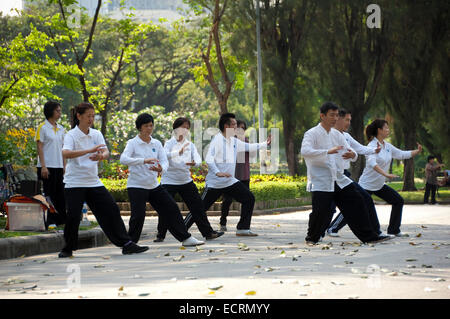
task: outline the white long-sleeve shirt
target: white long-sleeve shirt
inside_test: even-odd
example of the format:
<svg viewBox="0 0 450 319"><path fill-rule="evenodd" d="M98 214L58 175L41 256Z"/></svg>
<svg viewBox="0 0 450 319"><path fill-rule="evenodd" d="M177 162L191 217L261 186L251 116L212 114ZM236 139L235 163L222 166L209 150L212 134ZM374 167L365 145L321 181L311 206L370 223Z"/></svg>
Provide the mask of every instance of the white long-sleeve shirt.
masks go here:
<svg viewBox="0 0 450 319"><path fill-rule="evenodd" d="M169 162L169 166L167 170L162 175L161 180L161 184L176 185L181 185L186 184L191 182L192 180L190 173L190 166L186 165L186 163L194 161L196 166L201 165L202 161L200 156L194 144L191 142L184 139L183 141L179 142L173 137L165 143L164 148ZM182 155L179 154L180 150L187 142L189 146L184 149Z"/></svg>
<svg viewBox="0 0 450 319"><path fill-rule="evenodd" d="M333 128L328 132L320 123L306 132L302 141L301 154L304 158L307 166L307 191L312 192L317 191L330 192L334 192L334 182L342 189L352 183L352 180L343 174L345 163L350 160L343 159L342 156L349 149L356 153L348 144L343 135L337 130ZM342 150L335 154L328 154L328 150L336 146L343 146ZM351 161L356 161L357 157L356 155Z"/></svg>
<svg viewBox="0 0 450 319"><path fill-rule="evenodd" d="M357 154L364 155L370 155L375 154L375 151L376 147L374 148L369 147L361 144L352 137L349 133L345 132L343 132L344 137L346 140L348 144ZM346 161L345 164L344 169L349 169L350 167L350 161Z"/></svg>
<svg viewBox="0 0 450 319"><path fill-rule="evenodd" d="M377 147L378 142L381 146L381 151L377 154L370 155L366 155L366 165L360 178L359 181L360 186L367 190L374 191L380 190L383 186L386 180L386 177L380 174L373 169L377 164L383 171L388 172L390 164L393 159L403 160L404 159L408 159L412 157L411 151L404 151L397 148L384 140L384 144L379 142L375 137L368 143L368 147Z"/></svg>
<svg viewBox="0 0 450 319"><path fill-rule="evenodd" d="M206 178L206 186L212 188L226 188L239 181L235 178L235 171L237 156L237 152L253 152L263 148L267 148L267 142L257 143L246 143L234 137L225 138L222 133L218 133L213 138L211 142L205 159L208 166L208 172ZM219 172L231 174L231 177L219 177L215 174Z"/></svg>
<svg viewBox="0 0 450 319"><path fill-rule="evenodd" d="M129 175L127 183L127 188L134 188L153 189L160 185L157 179L158 173L149 169L151 166L157 166L157 163L153 164L144 164L144 160L148 158L157 158L162 168L162 174L167 171L169 163L163 147L160 141L152 137L149 143L145 142L138 135L134 138L129 140L120 158L121 163L129 166Z"/></svg>

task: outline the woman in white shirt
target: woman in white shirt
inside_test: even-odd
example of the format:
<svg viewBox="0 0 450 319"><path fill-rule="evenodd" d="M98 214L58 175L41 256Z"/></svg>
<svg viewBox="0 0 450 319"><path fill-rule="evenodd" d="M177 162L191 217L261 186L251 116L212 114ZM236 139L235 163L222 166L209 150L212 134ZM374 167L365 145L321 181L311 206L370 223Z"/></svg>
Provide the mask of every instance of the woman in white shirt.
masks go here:
<svg viewBox="0 0 450 319"><path fill-rule="evenodd" d="M84 102L72 109L72 129L66 134L62 153L67 162L64 178L67 209L67 218L64 230L65 246L59 254L59 258L72 257L72 251L77 249L78 239L78 231L83 203L87 203L105 234L113 244L122 248L122 254L140 253L146 251L148 247L142 247L135 244L128 235L117 205L113 198L98 177L98 161L107 159L109 155L103 136L99 131L91 128L94 122L95 111L92 104Z"/></svg>
<svg viewBox="0 0 450 319"><path fill-rule="evenodd" d="M49 197L58 214L48 214L48 223L53 224L60 225L65 223L66 215L66 211L64 195L64 186L63 179L65 162L62 155L62 149L64 141L64 136L65 132L64 127L57 123L61 116L61 106L58 102L52 101L48 101L44 106L44 113L46 120L37 127L35 140L37 144L37 151L38 155L37 170L38 179L42 180L45 197Z"/></svg>
<svg viewBox="0 0 450 319"><path fill-rule="evenodd" d="M171 196L159 183L157 179L159 173L164 173L168 167L168 162L166 154L162 146L161 142L151 136L154 126L154 119L150 114L144 113L138 116L135 123L139 134L134 138L128 141L126 146L120 158L121 163L129 166L129 175L127 183L127 187L131 209L131 215L129 223L129 235L136 242L139 240L145 220L146 203L149 202L151 206L155 209L162 223L166 226L173 236L185 246L192 246L204 244L204 242L198 240L189 234L185 225L180 211L177 204Z"/></svg>
<svg viewBox="0 0 450 319"><path fill-rule="evenodd" d="M180 117L175 120L173 124L173 137L166 142L164 147L169 163L168 169L162 174L161 183L166 190L174 199L177 192L189 209L190 213L186 219L185 224L192 218L201 233L208 241L219 237L225 233L219 232L213 230L208 220L201 197L196 186L191 177L190 170L191 166L198 166L202 163L201 158L194 144L185 137L189 134L190 122L188 118ZM167 228L159 219L158 226L158 233L155 242L163 242Z"/></svg>
<svg viewBox="0 0 450 319"><path fill-rule="evenodd" d="M389 225L387 231L388 235L394 235L398 237L403 237L408 236L401 232L400 229L404 200L398 192L385 184L386 179L391 179L398 176L388 173L390 164L393 159L403 160L411 158L422 152L422 146L418 143L418 149L410 151L404 151L397 148L384 140L389 136L390 132L388 122L382 119L376 119L366 127L366 135L369 141L368 147L377 148L377 143L382 146L379 153L366 156L366 166L359 180L359 184L370 194L374 194L392 205Z"/></svg>

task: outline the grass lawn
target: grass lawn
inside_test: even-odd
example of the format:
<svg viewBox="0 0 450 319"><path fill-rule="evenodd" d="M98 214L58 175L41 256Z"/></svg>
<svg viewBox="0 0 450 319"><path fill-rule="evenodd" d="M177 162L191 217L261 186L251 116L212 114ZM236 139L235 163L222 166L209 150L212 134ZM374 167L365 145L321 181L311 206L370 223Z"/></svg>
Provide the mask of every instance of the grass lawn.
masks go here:
<svg viewBox="0 0 450 319"><path fill-rule="evenodd" d="M55 233L54 232L56 231L65 229L64 228L64 226L60 226L55 229L57 230L53 230L41 232L17 231L10 231L4 230L6 226L6 217L0 217L0 238L8 238L22 236L38 235ZM94 228L98 226L98 223L96 222L91 221L91 226L81 226L80 225L79 230L88 230Z"/></svg>

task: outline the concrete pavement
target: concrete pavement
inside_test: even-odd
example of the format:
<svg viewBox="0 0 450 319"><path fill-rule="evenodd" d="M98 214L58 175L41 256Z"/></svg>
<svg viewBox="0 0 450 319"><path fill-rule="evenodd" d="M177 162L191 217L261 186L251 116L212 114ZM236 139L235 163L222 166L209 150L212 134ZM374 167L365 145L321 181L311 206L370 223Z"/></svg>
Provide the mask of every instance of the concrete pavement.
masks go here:
<svg viewBox="0 0 450 319"><path fill-rule="evenodd" d="M258 237L248 238L235 236L235 226L239 217L229 217L228 232L223 236L202 246L182 249L180 245L169 233L164 243L152 243L157 220L153 217L147 218L145 226L147 234L140 243L150 246L149 252L128 256L121 255L121 249L111 245L76 251L73 259L58 259L55 253L0 261L0 299L46 298L133 298L182 299L211 298L224 299L247 298L289 299L356 298L393 299L427 298L448 299L450 295L450 205L405 205L403 214L402 231L411 234L406 238L397 238L387 242L374 245L362 245L346 226L342 231L339 238L326 237L320 245L309 247L304 243L309 211L267 216L253 216L252 230L258 233ZM389 220L390 205L376 205L383 232ZM217 228L219 217L210 217L213 228ZM200 239L201 235L195 226L190 230L194 236Z"/></svg>

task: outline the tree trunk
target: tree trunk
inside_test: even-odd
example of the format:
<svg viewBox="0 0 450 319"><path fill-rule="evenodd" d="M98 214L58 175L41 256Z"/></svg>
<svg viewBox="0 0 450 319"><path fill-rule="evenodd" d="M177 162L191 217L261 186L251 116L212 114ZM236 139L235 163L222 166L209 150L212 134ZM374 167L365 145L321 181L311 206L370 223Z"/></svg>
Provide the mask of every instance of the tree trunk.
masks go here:
<svg viewBox="0 0 450 319"><path fill-rule="evenodd" d="M415 186L414 179L414 159L412 158L404 161L404 175L403 180L404 182L402 191L415 191L417 190ZM415 123L411 123L411 125L407 125L404 130L405 142L405 149L410 150L415 149L416 143L416 134Z"/></svg>
<svg viewBox="0 0 450 319"><path fill-rule="evenodd" d="M284 139L286 156L288 165L289 175L293 176L295 175L299 175L298 155L298 151L296 150L294 137L295 135L295 127L290 124L290 118L285 116L283 118L283 123Z"/></svg>
<svg viewBox="0 0 450 319"><path fill-rule="evenodd" d="M364 115L356 109L352 111L352 118L350 132L353 138L363 145L366 145L364 134ZM358 181L362 173L365 166L365 157L359 155L357 161L351 164L351 175L353 180Z"/></svg>

